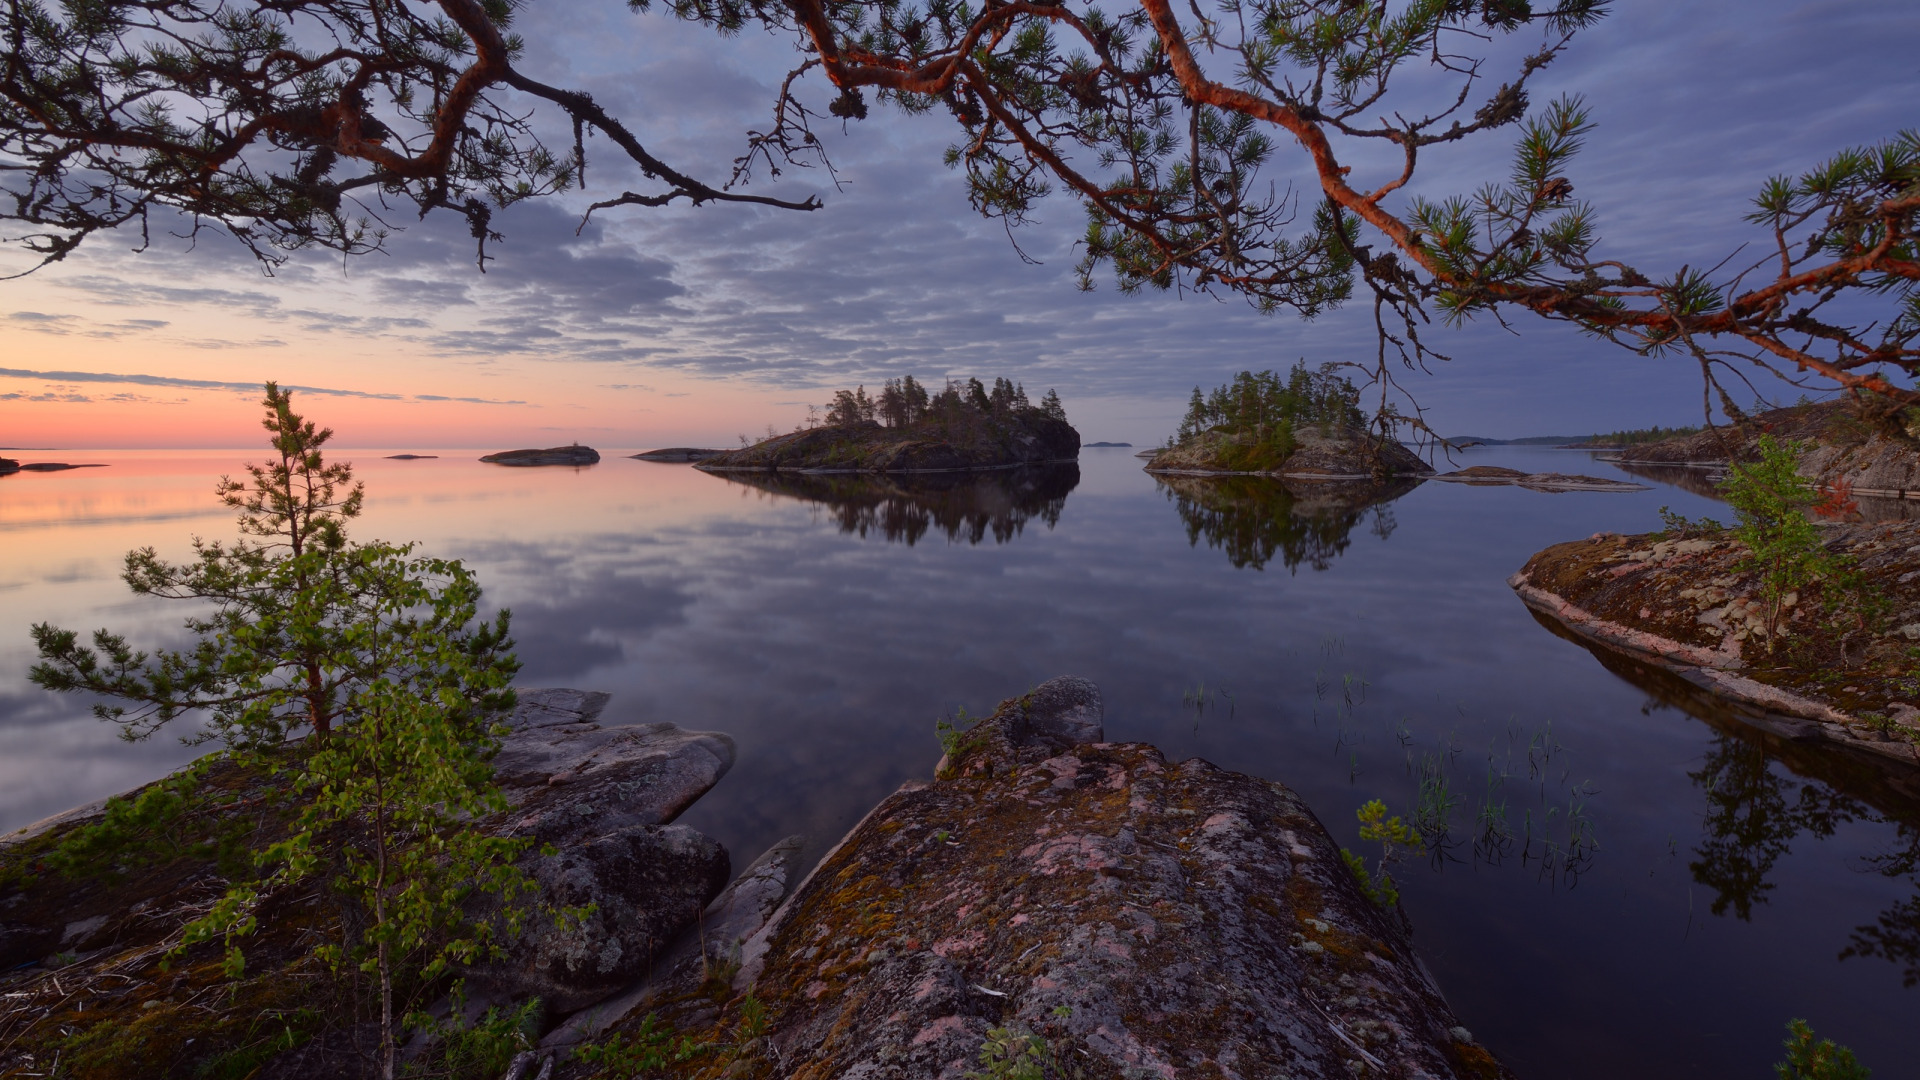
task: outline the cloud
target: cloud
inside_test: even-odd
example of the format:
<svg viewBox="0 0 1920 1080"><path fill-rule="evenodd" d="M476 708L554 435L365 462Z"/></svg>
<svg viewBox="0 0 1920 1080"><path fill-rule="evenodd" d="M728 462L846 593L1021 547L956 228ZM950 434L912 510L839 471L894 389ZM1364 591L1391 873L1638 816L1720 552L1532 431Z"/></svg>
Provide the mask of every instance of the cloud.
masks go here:
<svg viewBox="0 0 1920 1080"><path fill-rule="evenodd" d="M261 383L192 379L160 375L64 371L40 371L0 368L0 377L73 382L116 383L230 391L249 394L260 392ZM282 389L311 394L379 400L453 402L496 405L526 405L523 400L499 400L475 397L422 394L409 395L287 384L282 384ZM125 398L131 395L113 395L117 398Z"/></svg>
<svg viewBox="0 0 1920 1080"><path fill-rule="evenodd" d="M386 255L354 260L303 252L267 281L237 244L137 255L96 247L51 270L65 291L102 305L218 314L235 328L196 344L227 349L353 338L426 367L456 359L521 374L545 364L613 365L636 373L607 387L645 387L653 371L809 401L825 389L904 374L1005 376L1091 403L1137 438L1174 419L1191 386L1217 384L1236 371L1375 356L1371 306L1359 301L1309 323L1190 293L1123 296L1104 278L1090 295L1073 287L1083 216L1071 196L1055 194L1015 239L1040 265L1023 262L1000 227L970 212L962 178L939 164L955 130L948 118L882 109L827 136L843 188L816 169L753 177L752 190L796 198L818 192L827 206L811 214L726 204L602 213L582 225L585 203L647 182L604 142L589 140L588 189L500 210L486 274L478 271L465 221L436 213L393 234ZM1712 265L1759 237L1741 217L1764 176L1805 170L1839 147L1885 138L1906 122L1920 79L1906 42L1920 36L1920 10L1903 0L1805 6L1784 1L1705 0L1691 4L1621 6L1536 78L1535 105L1562 93L1585 93L1598 124L1568 175L1599 215L1604 252L1659 276L1683 264ZM779 79L794 62L786 40L755 34L726 39L656 14L536 4L521 17L529 73L591 91L667 162L716 183L727 178L747 128L763 126ZM1425 329L1424 337L1456 360L1404 376L1444 426L1496 435L1685 422L1699 413L1698 375L1681 363L1640 357L1524 314L1507 329L1492 321ZM1506 174L1512 130L1424 150L1411 194L1446 197ZM1264 175L1278 184L1310 179L1297 148L1282 139ZM8 325L80 332L88 321L40 311L18 313ZM1375 152L1341 147L1367 182L1397 166ZM1504 75L1537 40L1499 44L1488 72ZM135 333L136 320L98 320L91 333ZM1434 83L1414 64L1407 94L1426 93ZM572 132L555 125L550 141L569 145ZM1876 93L1857 91L1870 73Z"/></svg>

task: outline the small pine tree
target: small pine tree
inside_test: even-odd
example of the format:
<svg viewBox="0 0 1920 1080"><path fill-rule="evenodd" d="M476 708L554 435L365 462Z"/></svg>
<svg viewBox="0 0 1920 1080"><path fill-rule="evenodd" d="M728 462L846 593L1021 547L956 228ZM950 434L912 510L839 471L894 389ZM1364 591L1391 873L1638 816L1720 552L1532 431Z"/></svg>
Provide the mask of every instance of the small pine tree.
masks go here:
<svg viewBox="0 0 1920 1080"><path fill-rule="evenodd" d="M1056 391L1050 388L1042 398L1041 407L1044 414L1050 417L1065 422L1067 418L1063 405Z"/></svg>

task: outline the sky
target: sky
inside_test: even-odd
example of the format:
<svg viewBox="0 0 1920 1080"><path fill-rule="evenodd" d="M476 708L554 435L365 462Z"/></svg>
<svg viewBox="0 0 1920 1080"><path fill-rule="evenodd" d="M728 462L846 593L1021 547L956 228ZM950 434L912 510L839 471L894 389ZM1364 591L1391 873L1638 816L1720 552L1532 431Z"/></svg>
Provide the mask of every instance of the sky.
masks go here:
<svg viewBox="0 0 1920 1080"><path fill-rule="evenodd" d="M580 226L583 206L638 182L616 157L590 142L589 190L511 208L495 220L506 236L483 276L462 220L402 217L385 253L353 259L305 252L269 276L231 239L166 235L136 254L137 235L99 235L64 262L0 285L0 446L74 448L257 446L259 383L299 386L297 407L336 430L341 447L487 448L579 442L611 448L734 444L740 436L790 429L836 389L898 376L1014 378L1034 393L1056 387L1084 439L1158 443L1175 425L1193 385L1216 386L1237 371L1371 357L1375 342L1370 304L1356 303L1310 322L1196 294L1121 295L1108 279L1086 294L1072 283L1081 207L1055 194L1016 239L968 209L961 177L940 164L952 123L879 109L828 138L840 185L814 169L755 179L751 191L826 202L811 214L740 205L614 210ZM1593 106L1597 127L1568 176L1599 213L1603 252L1652 273L1717 264L1761 236L1740 219L1765 176L1803 171L1843 146L1879 141L1920 120L1920 5L1907 0L1800 3L1777 0L1625 1L1535 80L1534 104L1578 92ZM587 89L675 167L718 182L766 114L794 54L789 41L751 32L729 40L606 0L532 0L517 27L529 43L522 67L541 80ZM1434 426L1450 434L1516 437L1700 422L1703 388L1688 360L1643 357L1523 313L1427 335L1452 361L1406 379ZM1466 191L1503 174L1513 128L1426 154L1412 190L1434 197ZM1287 145L1267 168L1277 183L1308 177L1301 154ZM9 250L0 270L25 268ZM1355 159L1361 180L1377 162Z"/></svg>

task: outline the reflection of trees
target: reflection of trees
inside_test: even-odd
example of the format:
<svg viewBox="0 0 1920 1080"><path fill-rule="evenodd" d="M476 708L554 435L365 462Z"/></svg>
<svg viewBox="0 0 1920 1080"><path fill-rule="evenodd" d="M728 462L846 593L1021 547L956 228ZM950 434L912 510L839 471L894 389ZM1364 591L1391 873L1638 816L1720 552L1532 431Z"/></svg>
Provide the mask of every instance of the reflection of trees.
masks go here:
<svg viewBox="0 0 1920 1080"><path fill-rule="evenodd" d="M1857 927L1840 958L1877 956L1901 967L1903 971L1903 986L1910 988L1920 985L1920 892L1881 913L1875 925ZM1920 829L1903 823L1900 828L1901 848L1866 860L1868 870L1891 877L1905 877L1920 888Z"/></svg>
<svg viewBox="0 0 1920 1080"><path fill-rule="evenodd" d="M1766 879L1801 831L1823 839L1848 821L1890 823L1898 829L1899 844L1894 851L1863 860L1862 872L1906 881L1917 893L1885 909L1874 924L1856 928L1840 957L1879 957L1902 967L1906 986L1920 985L1920 777L1910 765L1803 737L1804 721L1747 711L1658 666L1599 645L1572 632L1551 617L1534 612L1545 628L1588 649L1607 669L1650 694L1649 708L1674 706L1715 729L1713 748L1690 778L1707 793L1708 808L1696 859L1689 867L1696 881L1715 889L1714 913L1723 915L1730 906L1743 920L1774 886Z"/></svg>
<svg viewBox="0 0 1920 1080"><path fill-rule="evenodd" d="M842 474L730 471L713 475L776 495L824 505L842 532L913 544L937 528L951 542L980 543L990 535L996 543L1006 543L1021 533L1028 522L1036 519L1051 528L1057 523L1068 495L1080 480L1078 464L1064 463L995 471L910 474Z"/></svg>
<svg viewBox="0 0 1920 1080"><path fill-rule="evenodd" d="M1774 771L1763 748L1728 734L1717 734L1701 768L1687 775L1706 792L1708 808L1703 825L1704 836L1689 867L1696 881L1716 890L1711 911L1720 916L1730 907L1741 920L1750 920L1753 906L1764 901L1774 885L1766 880L1775 862L1790 849L1793 840L1803 831L1821 839L1830 836L1841 823L1877 816L1849 797L1817 782L1796 783Z"/></svg>
<svg viewBox="0 0 1920 1080"><path fill-rule="evenodd" d="M1350 545L1350 534L1371 508L1374 533L1384 539L1394 530L1394 519L1385 504L1413 489L1420 481L1407 479L1377 483L1287 481L1265 476L1196 477L1159 475L1155 477L1175 503L1193 545L1204 535L1211 547L1223 549L1234 567L1261 569L1277 557L1291 572L1304 562L1316 570L1326 570Z"/></svg>

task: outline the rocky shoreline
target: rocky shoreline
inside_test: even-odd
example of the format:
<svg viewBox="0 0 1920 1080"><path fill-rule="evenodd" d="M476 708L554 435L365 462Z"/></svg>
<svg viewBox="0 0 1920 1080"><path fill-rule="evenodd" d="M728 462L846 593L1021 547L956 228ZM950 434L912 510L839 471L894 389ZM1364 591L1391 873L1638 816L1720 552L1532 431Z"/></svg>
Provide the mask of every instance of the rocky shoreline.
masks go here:
<svg viewBox="0 0 1920 1080"><path fill-rule="evenodd" d="M1741 716L1763 729L1792 738L1824 741L1910 769L1920 766L1920 689L1910 680L1908 652L1920 634L1920 524L1890 522L1826 527L1826 545L1831 553L1851 557L1867 586L1884 597L1892 609L1876 621L1831 631L1819 625L1818 607L1790 593L1780 625L1769 631L1757 599L1758 582L1737 566L1746 549L1729 537L1601 534L1541 550L1508 582L1522 601L1556 631L1661 670L1740 708Z"/></svg>
<svg viewBox="0 0 1920 1080"><path fill-rule="evenodd" d="M1213 1075L1508 1077L1457 1021L1413 952L1406 917L1367 898L1314 814L1285 786L1103 738L1100 694L1088 681L1062 677L1010 701L955 740L931 782L911 782L878 805L798 885L803 840L788 837L735 876L724 848L673 820L726 774L734 757L730 738L659 724L602 724L608 696L571 690L524 690L495 765L512 807L491 827L552 846L523 862L549 903L596 905L590 918L523 936L506 957L468 973L467 1015L540 996L539 1041L508 1069L519 1080L607 1075L594 1061L669 1024L685 1053L657 1076L960 1078L995 1040L1075 1065L1085 1077ZM228 982L198 946L172 967L159 963L169 940L220 884L207 864L178 864L129 880L74 883L24 870L61 836L101 814L97 807L73 812L9 836L0 857L8 872L0 942L10 1009L0 1029L0 1073L44 1072L56 1055L96 1076L190 1075L266 1008L298 1000L303 976L273 967L277 938L306 932L315 916L300 898L273 898L244 983ZM365 1023L329 1027L261 1060L249 1075L262 1079L361 1075ZM408 1048L416 1059L434 1048L425 1036Z"/></svg>

